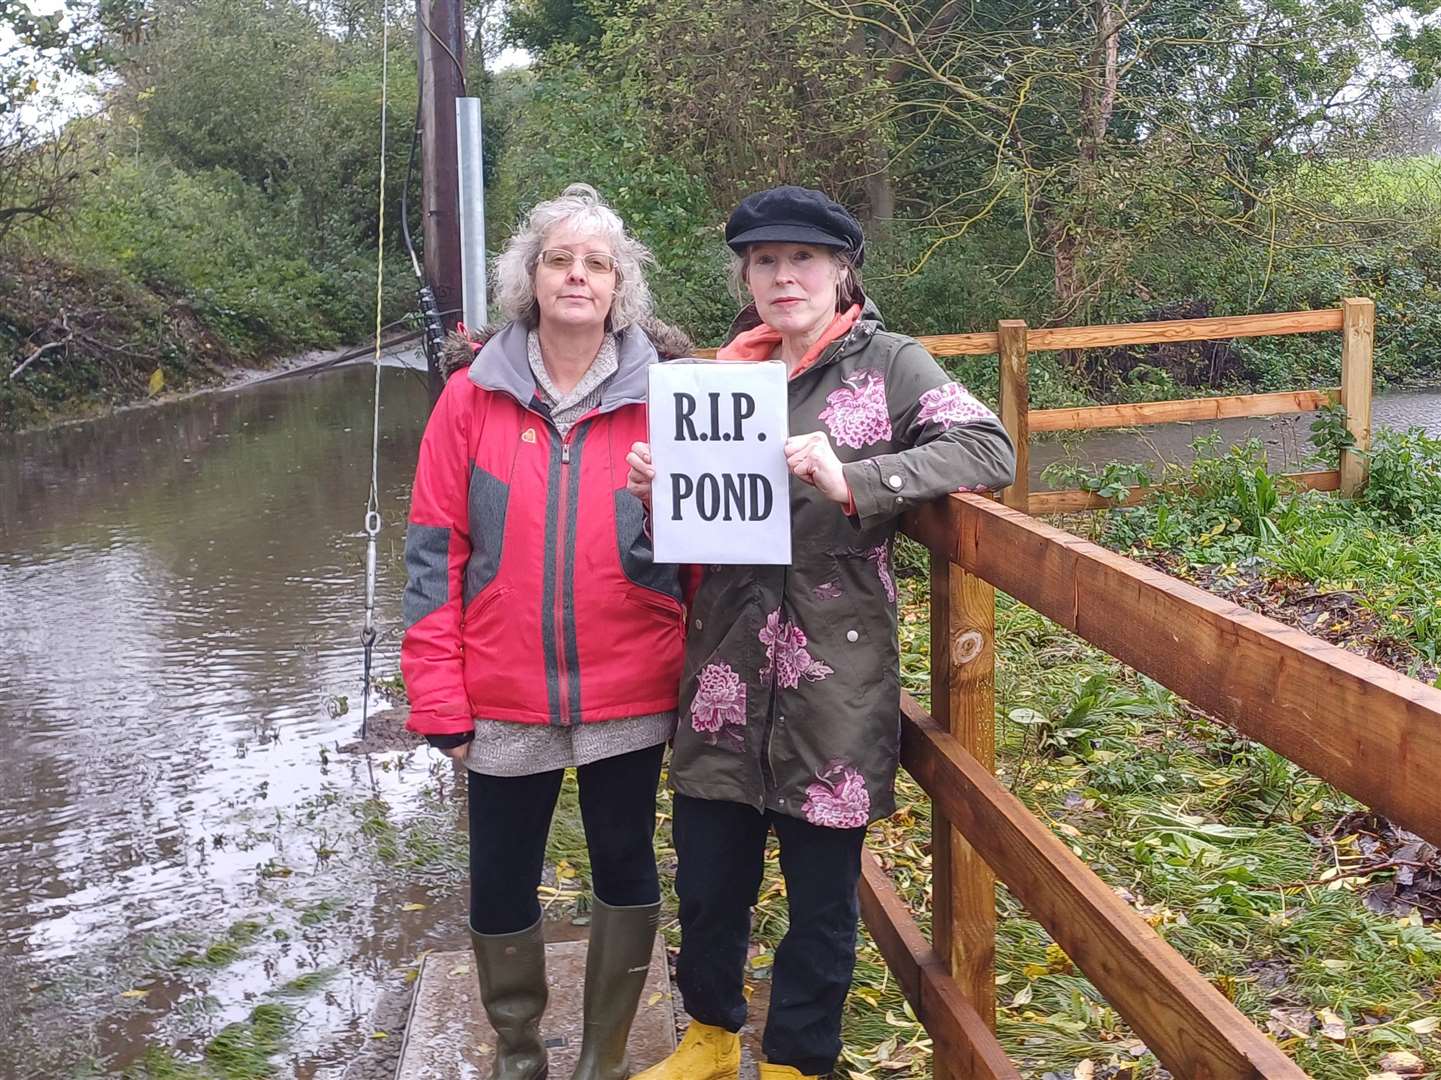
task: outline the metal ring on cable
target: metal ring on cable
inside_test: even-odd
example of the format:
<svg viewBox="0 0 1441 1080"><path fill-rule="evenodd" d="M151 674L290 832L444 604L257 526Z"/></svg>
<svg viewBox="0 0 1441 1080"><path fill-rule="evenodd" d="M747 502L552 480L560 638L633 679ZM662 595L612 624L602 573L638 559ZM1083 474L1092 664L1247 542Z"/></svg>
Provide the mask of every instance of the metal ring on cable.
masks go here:
<svg viewBox="0 0 1441 1080"><path fill-rule="evenodd" d="M373 538L377 536L381 528L381 518L379 512L374 510L370 510L366 512L364 529L367 535Z"/></svg>

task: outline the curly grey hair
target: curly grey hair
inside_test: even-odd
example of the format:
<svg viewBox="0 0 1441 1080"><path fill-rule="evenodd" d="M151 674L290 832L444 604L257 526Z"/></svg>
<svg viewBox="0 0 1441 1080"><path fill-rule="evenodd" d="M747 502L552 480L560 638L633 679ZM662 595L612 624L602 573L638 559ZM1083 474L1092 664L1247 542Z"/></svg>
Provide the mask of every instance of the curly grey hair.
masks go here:
<svg viewBox="0 0 1441 1080"><path fill-rule="evenodd" d="M863 302L864 294L860 271L853 263L849 255L841 249L829 248L829 252L836 267L838 280L837 299L837 311L845 311L854 304ZM747 245L743 253L739 254L728 250L727 278L730 292L737 301L743 303L748 302L746 289L750 252L753 245Z"/></svg>
<svg viewBox="0 0 1441 1080"><path fill-rule="evenodd" d="M593 187L579 183L569 185L560 197L539 203L531 210L492 265L499 307L508 319L521 321L532 327L538 324L539 310L534 287L534 272L548 237L560 228L569 227L572 231L599 236L606 241L616 261L616 288L606 326L614 332L649 316L653 306L644 268L655 259L642 243L627 233L623 221L600 197Z"/></svg>

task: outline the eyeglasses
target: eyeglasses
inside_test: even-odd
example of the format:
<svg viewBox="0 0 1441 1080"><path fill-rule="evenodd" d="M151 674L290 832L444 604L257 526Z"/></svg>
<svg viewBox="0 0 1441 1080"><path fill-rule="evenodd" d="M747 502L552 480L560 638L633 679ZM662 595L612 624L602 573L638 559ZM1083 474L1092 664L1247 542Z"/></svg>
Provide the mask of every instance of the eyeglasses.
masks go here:
<svg viewBox="0 0 1441 1080"><path fill-rule="evenodd" d="M568 249L546 249L541 252L539 260L546 268L559 271L569 271L578 256ZM591 273L600 274L613 272L616 268L616 259L608 253L592 251L579 257L586 270Z"/></svg>

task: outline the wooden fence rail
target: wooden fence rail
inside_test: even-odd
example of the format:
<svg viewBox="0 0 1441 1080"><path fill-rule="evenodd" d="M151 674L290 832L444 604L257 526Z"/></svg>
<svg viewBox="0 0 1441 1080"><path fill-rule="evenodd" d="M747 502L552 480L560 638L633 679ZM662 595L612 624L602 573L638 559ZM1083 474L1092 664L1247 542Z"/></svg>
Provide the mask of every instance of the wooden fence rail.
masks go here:
<svg viewBox="0 0 1441 1080"><path fill-rule="evenodd" d="M1370 437L1374 303L1368 299L1345 299L1339 309L1319 311L1106 326L1029 330L1023 321L1001 321L995 334L951 335L920 339L936 356L996 352L1000 359L1000 415L1017 449L1017 481L1001 495L1006 505L1034 513L1049 513L1110 507L1118 504L1083 490L1029 492L1029 435L1034 432L1100 429L1176 422L1307 413L1338 402L1345 407L1353 446L1342 451L1334 479L1331 473L1291 474L1291 479L1317 490L1336 490L1353 497L1364 484ZM1335 331L1341 331L1342 386L1326 389L1030 411L1027 352L1050 349L1102 347ZM1144 499L1152 489L1142 489L1127 504Z"/></svg>
<svg viewBox="0 0 1441 1080"><path fill-rule="evenodd" d="M935 356L998 354L1000 366L999 415L1017 449L1016 481L1000 495L1005 505L1039 514L1106 508L1119 504L1080 489L1031 493L1029 489L1029 435L1037 432L1142 426L1162 423L1307 413L1338 402L1345 408L1353 446L1341 452L1338 470L1288 475L1303 486L1354 496L1365 483L1367 452L1370 446L1374 302L1365 298L1343 300L1339 309L1098 326L1030 329L1022 320L1000 320L996 332L927 336L916 339ZM1334 388L1077 408L1029 410L1029 356L1031 352L1220 340L1320 332L1341 332L1342 385ZM1129 505L1146 498L1152 489L1141 488L1123 504ZM709 348L696 355L714 356Z"/></svg>
<svg viewBox="0 0 1441 1080"><path fill-rule="evenodd" d="M1016 1077L994 1037L995 879L1004 883L1174 1075L1192 1080L1297 1079L1305 1075L994 778L994 593L1003 590L1234 727L1432 841L1441 841L1441 691L1197 589L978 495L954 495L907 516L904 530L932 552L932 719L909 697L902 704L902 763L933 801L933 945L925 941L880 867L868 856L862 877L862 909L873 936L935 1046L935 1076L955 1079Z"/></svg>

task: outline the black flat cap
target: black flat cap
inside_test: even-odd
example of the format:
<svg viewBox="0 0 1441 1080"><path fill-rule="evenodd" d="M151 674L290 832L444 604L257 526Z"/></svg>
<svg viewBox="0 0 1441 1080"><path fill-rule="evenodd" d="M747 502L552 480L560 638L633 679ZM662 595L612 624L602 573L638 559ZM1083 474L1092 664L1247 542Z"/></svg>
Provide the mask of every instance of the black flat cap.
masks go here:
<svg viewBox="0 0 1441 1080"><path fill-rule="evenodd" d="M840 248L851 254L855 266L860 266L864 258L864 236L859 222L847 209L818 191L788 184L746 196L731 214L725 229L726 243L739 255L747 244L766 242L807 243Z"/></svg>

